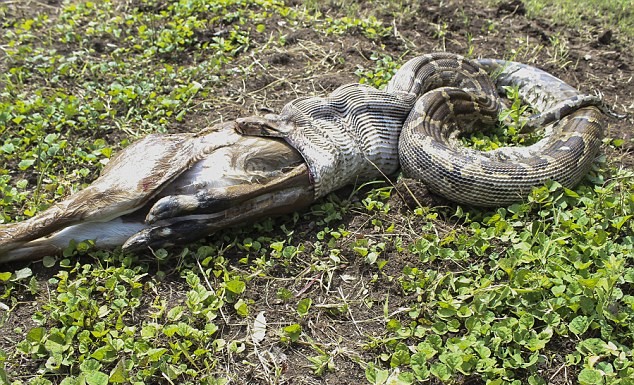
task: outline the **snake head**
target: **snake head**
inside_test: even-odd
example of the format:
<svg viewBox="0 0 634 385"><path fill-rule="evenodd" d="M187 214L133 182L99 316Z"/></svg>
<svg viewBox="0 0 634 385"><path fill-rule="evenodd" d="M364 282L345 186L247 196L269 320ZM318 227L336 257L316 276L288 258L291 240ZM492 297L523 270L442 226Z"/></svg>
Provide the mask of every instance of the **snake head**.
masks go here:
<svg viewBox="0 0 634 385"><path fill-rule="evenodd" d="M290 131L294 128L293 124L285 119L283 119L278 115L268 114L263 117L258 116L254 116L236 119L237 127L234 129L241 134L251 136L274 137L286 137Z"/></svg>

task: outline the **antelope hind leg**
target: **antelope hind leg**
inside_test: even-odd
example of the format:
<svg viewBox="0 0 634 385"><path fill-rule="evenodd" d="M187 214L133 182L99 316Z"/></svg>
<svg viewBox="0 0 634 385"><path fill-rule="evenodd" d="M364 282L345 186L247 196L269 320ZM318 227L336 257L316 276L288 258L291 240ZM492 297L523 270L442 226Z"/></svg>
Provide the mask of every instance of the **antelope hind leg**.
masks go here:
<svg viewBox="0 0 634 385"><path fill-rule="evenodd" d="M27 221L0 227L0 263L18 260L37 259L47 255L59 254L71 241L94 240L97 248L112 248L123 245L125 250L136 250L149 246L160 247L196 240L222 228L247 222L264 216L282 214L305 207L313 201L314 195L307 168L300 155L289 145L278 139L243 136L236 133L232 124L223 124L197 135L184 134L180 137L167 135L167 145L163 136L150 137L152 143L142 140L132 145L113 160L122 160L106 167L101 175L92 185ZM152 149L153 156L148 156L142 144ZM144 166L139 173L139 163Z"/></svg>
<svg viewBox="0 0 634 385"><path fill-rule="evenodd" d="M178 135L150 135L134 143L111 159L100 175L92 184L57 203L35 216L24 221L0 226L0 255L13 249L20 248L30 241L49 236L54 233L67 227L86 222L106 222L139 209L161 189L163 185L179 175L198 154L191 134L180 134Z"/></svg>
<svg viewBox="0 0 634 385"><path fill-rule="evenodd" d="M229 202L228 208L220 211L176 217L160 221L150 227L146 228L129 238L123 245L124 251L136 251L148 248L156 248L167 247L177 244L183 244L195 241L220 229L252 222L263 217L280 215L296 211L304 208L314 201L314 193L306 164L301 164L289 172L287 176L276 181L261 191L250 191L251 186L235 186L240 189L248 191L235 202Z"/></svg>
<svg viewBox="0 0 634 385"><path fill-rule="evenodd" d="M54 233L32 241L25 242L19 247L0 254L0 263L5 263L23 260L34 260L42 258L48 255L55 255L59 254L68 246L71 241L93 240L95 248L100 249L107 249L114 248L123 244L129 237L142 230L149 227L140 220L131 220L124 217L119 217L107 222L86 222L69 226Z"/></svg>
<svg viewBox="0 0 634 385"><path fill-rule="evenodd" d="M280 190L289 187L298 182L295 177L302 172L296 166L304 164L303 159L297 151L282 140L271 138L244 136L232 146L217 150L200 161L184 173L159 195L160 199L152 206L146 218L146 222L151 224L170 218L195 214L209 214L221 211L240 204L256 196Z"/></svg>
<svg viewBox="0 0 634 385"><path fill-rule="evenodd" d="M221 187L217 187L199 191L191 195L169 195L162 198L153 205L146 218L146 223L151 224L172 218L193 215L212 214L221 212L237 206L243 207L247 201L262 195L275 193L293 187L306 187L304 181L308 174L306 167L294 167L284 174L263 183L246 183Z"/></svg>
<svg viewBox="0 0 634 385"><path fill-rule="evenodd" d="M242 140L225 152L221 151L199 163L180 177L162 193L160 198L149 211L145 221L151 225L128 239L122 247L127 251L135 251L147 248L157 248L192 242L221 229L251 222L263 217L283 214L303 209L314 201L314 193L307 166L298 152L285 142L273 138L245 136ZM174 192L189 192L189 194L174 194ZM222 162L217 157L224 158Z"/></svg>

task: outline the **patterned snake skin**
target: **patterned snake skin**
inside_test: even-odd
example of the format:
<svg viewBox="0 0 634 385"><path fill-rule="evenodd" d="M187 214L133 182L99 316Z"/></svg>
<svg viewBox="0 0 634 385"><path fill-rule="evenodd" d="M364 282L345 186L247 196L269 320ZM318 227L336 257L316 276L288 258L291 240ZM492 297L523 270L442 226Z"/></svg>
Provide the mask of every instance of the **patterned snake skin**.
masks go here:
<svg viewBox="0 0 634 385"><path fill-rule="evenodd" d="M344 85L326 97L299 98L287 104L279 115L268 115L263 118L275 131L260 134L283 137L302 154L308 165L317 198L346 185L395 173L401 166L405 175L422 180L434 192L460 203L479 206L501 206L524 199L533 188L553 179L567 187L574 187L587 172L600 147L602 131L599 97L586 95L546 72L530 66L508 61L487 59L472 60L450 53L435 53L414 58L402 66L383 91L359 84ZM498 94L506 86L517 86L523 100L539 113L530 118L528 126L545 128L544 139L528 147L507 147L485 152L463 147L457 138L461 135L494 124L503 106Z"/></svg>
<svg viewBox="0 0 634 385"><path fill-rule="evenodd" d="M343 85L327 97L301 98L288 103L278 115L244 118L216 125L196 134L151 135L130 146L113 159L94 183L28 220L0 226L0 263L59 253L72 240L92 239L98 248L121 247L128 251L156 248L193 241L220 229L267 216L290 212L305 207L318 198L341 187L394 174L401 166L405 175L422 180L433 191L457 202L480 206L501 206L526 198L532 188L553 179L568 187L575 185L589 169L601 143L601 99L585 95L558 79L536 68L518 63L486 59L474 61L450 53L436 53L415 58L403 65L383 91L358 84ZM543 140L527 147L509 147L483 152L461 146L458 136L495 123L503 105L498 95L505 86L517 86L522 98L538 113L529 119L528 127L545 129ZM262 138L247 135L283 137L286 141Z"/></svg>

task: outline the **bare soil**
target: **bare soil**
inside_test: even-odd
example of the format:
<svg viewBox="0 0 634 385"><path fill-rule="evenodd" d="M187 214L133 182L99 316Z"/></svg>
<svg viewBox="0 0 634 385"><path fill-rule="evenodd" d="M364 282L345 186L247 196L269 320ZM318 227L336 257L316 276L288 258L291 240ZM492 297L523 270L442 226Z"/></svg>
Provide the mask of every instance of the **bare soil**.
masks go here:
<svg viewBox="0 0 634 385"><path fill-rule="evenodd" d="M226 84L214 105L204 105L185 122L172 124L172 131L194 131L220 120L278 111L289 101L300 96L328 94L340 85L358 81L354 73L359 67L373 68L371 56L377 52L407 59L420 54L440 50L466 54L472 49L472 55L478 57L509 58L511 52L518 52L513 59L540 67L583 91L603 93L606 104L616 112L630 114L625 120L606 118L606 138L625 139L624 145L617 149L607 146L604 150L610 162L630 168L634 167L634 84L633 80L634 54L631 41L613 31L603 30L589 19L585 28L572 28L527 16L521 2L513 0L496 7L487 7L473 1L435 1L415 2L404 12L398 9L376 16L394 27L394 35L372 41L359 32L336 36L327 36L312 29L291 29L272 17L267 22L267 30L286 30L286 46L262 54L244 55L233 65L257 64L247 79L238 77ZM364 372L355 360L378 356L377 349L365 349L360 345L385 332L384 325L374 320L383 319L385 296L389 294L388 312L394 314L401 311L400 305L405 302L396 283L388 278L400 273L404 266L417 263L403 254L385 250L391 260L379 277L359 260L344 258L334 276L328 276L327 272L309 271L298 261L294 277L288 277L289 269L280 269L280 276L273 279L256 278L249 286L261 288L247 293L252 314L265 311L270 325L284 324L285 318L295 310L275 296L280 287L313 299L313 306L326 306L344 301L350 305L346 314L318 312L302 321L303 330L314 339L323 342L333 354L336 371L325 371L322 376L312 375L306 357L315 355L314 351L300 345L281 351L278 346L271 346L267 358L269 367L281 366L282 370L281 384L358 384L366 382ZM14 330L28 330L31 325L30 317L46 299L24 298L19 310L13 312L4 327L1 345L7 349L21 338ZM575 348L561 340L561 355L554 359L541 375L553 384L571 384L575 376L559 368L566 353ZM366 214L349 212L340 221L351 231L367 237L384 236L382 230L372 225ZM422 184L408 181L407 185L421 203L435 206L452 205L441 198L430 195ZM294 237L309 241L317 239L311 219L300 219L296 224ZM268 382L263 370L251 370L247 366L236 369L244 383L253 384ZM228 315L223 332L227 339L247 332L247 324ZM417 206L417 202L395 196L390 203L398 208L395 213ZM33 265L34 272L43 286L51 274L40 265ZM50 13L56 2L31 4L37 10ZM565 52L559 52L553 45L554 39L565 42ZM474 378L455 379L460 383L479 384L481 380ZM168 60L186 62L192 59L188 53ZM324 2L323 13L327 15L339 12ZM179 277L167 275L165 283L181 281ZM445 270L459 270L461 266L441 266ZM341 198L348 197L350 189L338 193ZM403 228L415 225L395 220ZM287 217L278 223L293 223ZM357 357L358 352L365 352L366 357ZM247 357L257 363L258 357ZM402 181L397 187L404 188Z"/></svg>
<svg viewBox="0 0 634 385"><path fill-rule="evenodd" d="M289 101L299 96L324 95L344 84L358 81L354 73L358 68L373 68L372 55L376 52L405 60L418 55L440 50L478 57L502 58L530 64L551 73L577 88L590 94L600 93L608 107L618 114L629 114L625 120L607 119L605 137L613 139L625 139L625 145L616 152L605 148L611 160L630 168L634 161L631 155L634 119L632 112L634 108L633 52L631 39L595 25L591 19L581 28L574 28L544 20L527 17L522 1L512 0L495 7L484 7L476 1L464 2L455 1L427 2L423 5L411 4L404 11L397 8L378 16L386 24L394 26L394 34L378 40L370 40L360 32L350 32L342 36L327 36L312 29L289 30L285 49L256 58L242 57L247 61L257 60L264 64L247 79L236 79L236 84L229 84L225 90L227 98L238 96L237 102L213 110L224 119L279 110ZM327 15L338 11L325 5L321 11ZM198 122L194 120L181 129L195 129ZM277 21L273 18L270 23L274 25Z"/></svg>

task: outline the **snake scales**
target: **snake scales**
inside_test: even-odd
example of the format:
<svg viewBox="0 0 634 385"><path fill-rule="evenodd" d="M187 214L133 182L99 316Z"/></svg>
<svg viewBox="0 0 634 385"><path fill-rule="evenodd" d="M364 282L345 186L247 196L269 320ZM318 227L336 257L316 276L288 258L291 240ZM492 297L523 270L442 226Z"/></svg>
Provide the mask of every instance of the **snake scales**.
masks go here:
<svg viewBox="0 0 634 385"><path fill-rule="evenodd" d="M434 53L414 58L402 66L383 91L359 84L344 85L326 97L299 98L287 104L279 114L238 120L242 133L283 137L304 156L310 170L316 197L320 197L345 185L394 173L401 166L405 175L422 180L433 191L457 202L480 206L494 206L505 205L525 198L532 188L553 179L568 187L575 186L589 169L600 147L602 131L599 97L585 95L554 76L534 67L509 61L487 59L471 60L452 53ZM545 127L544 139L528 147L505 147L485 152L463 147L458 140L459 135L489 126L495 122L503 106L498 94L506 86L518 86L521 98L539 113L530 118L529 125Z"/></svg>
<svg viewBox="0 0 634 385"><path fill-rule="evenodd" d="M383 91L359 84L344 85L326 97L299 98L287 104L278 115L244 118L219 124L195 134L148 135L115 156L92 184L30 219L0 226L0 263L58 253L72 240L92 239L98 248L122 247L129 251L163 247L194 241L222 228L249 222L258 218L295 211L338 188L392 174L402 167L405 175L422 180L433 191L455 201L476 206L498 206L524 199L533 187L553 179L568 187L576 185L588 170L600 147L602 130L601 99L584 94L544 71L518 63L487 59L473 61L451 53L435 53L414 58L401 67ZM458 136L493 124L503 107L499 94L505 86L517 86L522 99L538 113L529 119L529 127L544 127L544 138L529 147L510 147L484 152L462 147Z"/></svg>

